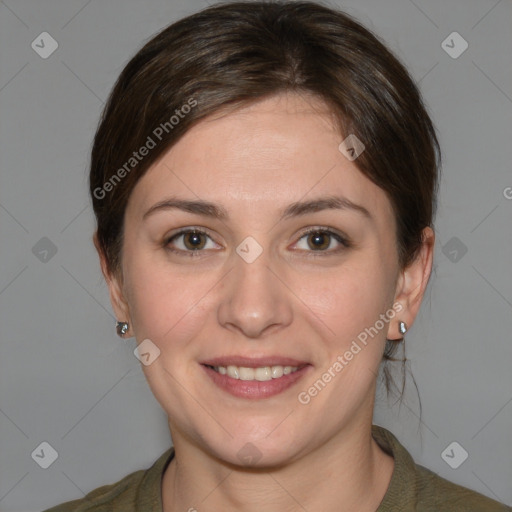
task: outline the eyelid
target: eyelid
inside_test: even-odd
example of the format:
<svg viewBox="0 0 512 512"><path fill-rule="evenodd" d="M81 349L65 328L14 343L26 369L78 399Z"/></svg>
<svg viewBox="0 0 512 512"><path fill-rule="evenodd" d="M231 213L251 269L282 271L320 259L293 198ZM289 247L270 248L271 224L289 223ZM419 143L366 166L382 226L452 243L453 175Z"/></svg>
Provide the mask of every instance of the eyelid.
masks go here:
<svg viewBox="0 0 512 512"><path fill-rule="evenodd" d="M201 227L192 225L193 226L189 226L181 228L180 228L175 232L171 234L165 236L164 239L165 241L169 241L178 236L181 235L193 232L205 234L211 238L210 234L208 229L206 228Z"/></svg>

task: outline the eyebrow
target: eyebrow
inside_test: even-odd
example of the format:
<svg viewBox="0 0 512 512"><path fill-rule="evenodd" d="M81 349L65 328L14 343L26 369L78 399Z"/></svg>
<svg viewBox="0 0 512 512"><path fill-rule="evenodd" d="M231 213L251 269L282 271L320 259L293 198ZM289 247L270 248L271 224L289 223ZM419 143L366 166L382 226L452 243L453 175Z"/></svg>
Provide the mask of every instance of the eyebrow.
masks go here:
<svg viewBox="0 0 512 512"><path fill-rule="evenodd" d="M292 203L282 210L280 220L295 217L330 209L341 210L350 210L361 214L369 220L373 220L373 217L367 209L361 205L355 203L344 197L332 196L326 196L307 201L301 201ZM229 215L227 211L224 207L208 201L202 200L186 200L173 197L158 202L149 208L143 215L143 220L157 212L166 210L177 209L194 214L209 217L223 221L228 219Z"/></svg>

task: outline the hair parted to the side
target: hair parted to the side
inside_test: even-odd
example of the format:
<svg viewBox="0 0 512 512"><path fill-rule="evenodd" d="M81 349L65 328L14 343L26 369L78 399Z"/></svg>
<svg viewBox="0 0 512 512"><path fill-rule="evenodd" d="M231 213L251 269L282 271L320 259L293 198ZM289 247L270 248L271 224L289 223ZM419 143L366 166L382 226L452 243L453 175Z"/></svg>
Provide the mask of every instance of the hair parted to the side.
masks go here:
<svg viewBox="0 0 512 512"><path fill-rule="evenodd" d="M386 193L394 210L397 226L397 251L402 269L413 261L422 243L422 229L433 224L440 166L440 150L434 127L424 105L418 89L404 67L378 38L348 15L315 2L250 1L220 3L173 23L155 36L130 60L120 75L108 99L93 143L90 174L90 191L96 220L98 249L105 255L110 273L119 275L125 210L131 193L145 172L193 126L206 117L228 108L237 108L282 92L295 92L319 98L330 108L340 131L340 142L351 133L364 143L366 149L354 162L362 173ZM134 161L133 152L148 143L148 136L154 144L145 156ZM384 360L393 360L397 342L388 340L384 355ZM391 375L385 374L387 390Z"/></svg>

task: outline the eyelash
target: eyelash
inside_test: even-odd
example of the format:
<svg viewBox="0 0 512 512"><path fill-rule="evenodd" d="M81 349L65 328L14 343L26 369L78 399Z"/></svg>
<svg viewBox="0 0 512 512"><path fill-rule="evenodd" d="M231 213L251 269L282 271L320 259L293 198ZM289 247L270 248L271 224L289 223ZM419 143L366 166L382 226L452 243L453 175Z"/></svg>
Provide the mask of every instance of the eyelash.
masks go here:
<svg viewBox="0 0 512 512"><path fill-rule="evenodd" d="M327 235L335 239L342 247L332 250L320 250L316 251L312 250L307 251L303 250L299 250L302 252L307 252L311 253L306 257L312 257L312 258L329 256L340 252L351 247L352 245L347 238L334 231L327 227L321 226L316 226L318 227L309 228L301 234L298 240L299 241L310 234L315 233ZM167 251L187 257L202 257L201 253L205 251L203 249L195 250L188 250L176 249L170 246L171 243L181 236L192 233L197 234L204 235L211 239L211 238L207 232L199 228L192 227L182 230L168 238L165 239L164 243L164 247Z"/></svg>

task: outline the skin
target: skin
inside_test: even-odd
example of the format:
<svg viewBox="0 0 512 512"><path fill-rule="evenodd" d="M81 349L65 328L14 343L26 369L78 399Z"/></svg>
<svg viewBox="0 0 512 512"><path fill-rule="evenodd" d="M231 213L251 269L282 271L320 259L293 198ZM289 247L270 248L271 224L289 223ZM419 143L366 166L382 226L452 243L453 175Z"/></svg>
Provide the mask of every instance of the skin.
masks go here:
<svg viewBox="0 0 512 512"><path fill-rule="evenodd" d="M430 228L424 229L424 242L416 260L404 270L398 264L394 215L387 195L338 150L342 138L320 100L290 93L269 98L236 111L217 115L196 125L144 175L133 191L126 210L121 274L112 275L100 250L100 257L117 319L130 322L129 336L135 336L138 343L148 338L160 349L160 357L143 369L152 392L167 414L176 455L164 474L162 497L165 512L195 508L202 511L232 510L245 511L278 510L375 511L386 493L395 463L372 439L371 429L377 374L387 338L399 339L398 320L404 321L410 329L416 316L431 272L434 234ZM305 376L289 389L273 397L257 400L234 397L214 385L199 362L225 355L292 357L310 363ZM297 393L307 390L350 346L355 338L395 304L403 309L307 404L300 404ZM288 204L329 195L342 196L367 209L371 219L353 209L328 209L282 220L279 214ZM225 208L230 218L220 220L175 209L161 209L143 219L145 211L170 196L211 201ZM249 264L234 250L248 235L255 239L264 252ZM351 240L348 248L329 236L318 241L302 232L308 227L327 227ZM206 229L201 252L189 249L198 241L184 235L165 246L167 240L182 228ZM242 463L236 454L248 442L256 446L262 457L252 466ZM169 251L169 247L183 250L179 255Z"/></svg>

